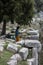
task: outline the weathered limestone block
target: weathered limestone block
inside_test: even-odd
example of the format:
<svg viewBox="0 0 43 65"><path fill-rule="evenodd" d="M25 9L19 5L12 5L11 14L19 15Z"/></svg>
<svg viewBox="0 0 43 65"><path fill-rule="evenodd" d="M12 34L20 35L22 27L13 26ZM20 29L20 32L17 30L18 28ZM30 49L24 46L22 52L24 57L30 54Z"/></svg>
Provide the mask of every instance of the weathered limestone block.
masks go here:
<svg viewBox="0 0 43 65"><path fill-rule="evenodd" d="M7 62L8 65L17 65L17 60L9 60L11 61Z"/></svg>
<svg viewBox="0 0 43 65"><path fill-rule="evenodd" d="M20 49L19 53L23 59L23 60L27 60L26 59L28 55L28 48L22 47L24 48Z"/></svg>
<svg viewBox="0 0 43 65"><path fill-rule="evenodd" d="M3 52L4 48L3 46L0 46L0 52Z"/></svg>
<svg viewBox="0 0 43 65"><path fill-rule="evenodd" d="M21 41L16 42L16 44L23 45L24 45L24 40L19 40Z"/></svg>
<svg viewBox="0 0 43 65"><path fill-rule="evenodd" d="M23 60L22 59L20 55L21 54L16 54L12 56L11 59L19 61Z"/></svg>
<svg viewBox="0 0 43 65"><path fill-rule="evenodd" d="M41 49L41 45L40 41L36 40L27 40L29 39L25 40L25 46L28 47L33 47L37 48L38 53Z"/></svg>
<svg viewBox="0 0 43 65"><path fill-rule="evenodd" d="M38 30L31 30L26 32L28 33L26 34L33 35L37 35L38 32L39 34Z"/></svg>
<svg viewBox="0 0 43 65"><path fill-rule="evenodd" d="M22 33L26 32L27 29L22 29L24 30L19 30L20 33Z"/></svg>
<svg viewBox="0 0 43 65"><path fill-rule="evenodd" d="M35 58L30 58L32 59L27 59L27 65L34 65Z"/></svg>
<svg viewBox="0 0 43 65"><path fill-rule="evenodd" d="M15 52L19 52L18 51L21 47L21 45L17 45L17 44L10 43L9 45L8 43L7 50L11 51L15 53Z"/></svg>
<svg viewBox="0 0 43 65"><path fill-rule="evenodd" d="M5 41L0 39L0 46L4 46L5 45Z"/></svg>
<svg viewBox="0 0 43 65"><path fill-rule="evenodd" d="M28 39L39 40L39 34L35 35L28 35L26 36Z"/></svg>

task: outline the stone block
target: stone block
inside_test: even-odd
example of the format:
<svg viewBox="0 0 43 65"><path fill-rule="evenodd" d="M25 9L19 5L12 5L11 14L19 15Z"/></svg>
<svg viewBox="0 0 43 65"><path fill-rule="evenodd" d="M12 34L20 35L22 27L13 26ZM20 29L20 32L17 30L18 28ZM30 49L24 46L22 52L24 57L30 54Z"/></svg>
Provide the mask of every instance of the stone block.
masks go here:
<svg viewBox="0 0 43 65"><path fill-rule="evenodd" d="M34 59L35 57L35 63L34 61L35 65L38 65L38 55L37 48L33 48L33 50L32 55Z"/></svg>
<svg viewBox="0 0 43 65"><path fill-rule="evenodd" d="M16 44L23 45L24 45L24 40L19 40L21 41L16 42Z"/></svg>
<svg viewBox="0 0 43 65"><path fill-rule="evenodd" d="M17 60L9 60L11 61L7 62L8 65L17 65Z"/></svg>
<svg viewBox="0 0 43 65"><path fill-rule="evenodd" d="M31 31L27 31L27 34L32 35L37 35L38 31L39 30L29 30Z"/></svg>
<svg viewBox="0 0 43 65"><path fill-rule="evenodd" d="M0 46L0 52L3 52L4 48L3 46Z"/></svg>
<svg viewBox="0 0 43 65"><path fill-rule="evenodd" d="M16 54L12 56L11 59L19 61L23 60L22 59L20 55L21 54Z"/></svg>
<svg viewBox="0 0 43 65"><path fill-rule="evenodd" d="M38 53L41 49L41 45L40 41L36 40L31 40L27 39L26 41L25 39L25 46L28 47L32 47L37 48Z"/></svg>
<svg viewBox="0 0 43 65"><path fill-rule="evenodd" d="M28 35L26 36L28 39L39 40L39 34L35 35Z"/></svg>
<svg viewBox="0 0 43 65"><path fill-rule="evenodd" d="M24 60L26 60L28 55L28 48L22 47L24 48L20 49L19 53L23 59Z"/></svg>
<svg viewBox="0 0 43 65"><path fill-rule="evenodd" d="M17 44L10 43L9 45L8 43L7 50L11 51L15 53L16 52L18 52L21 47L21 45L17 45Z"/></svg>
<svg viewBox="0 0 43 65"><path fill-rule="evenodd" d="M27 65L36 65L34 64L35 58L30 58L32 59L27 59Z"/></svg>

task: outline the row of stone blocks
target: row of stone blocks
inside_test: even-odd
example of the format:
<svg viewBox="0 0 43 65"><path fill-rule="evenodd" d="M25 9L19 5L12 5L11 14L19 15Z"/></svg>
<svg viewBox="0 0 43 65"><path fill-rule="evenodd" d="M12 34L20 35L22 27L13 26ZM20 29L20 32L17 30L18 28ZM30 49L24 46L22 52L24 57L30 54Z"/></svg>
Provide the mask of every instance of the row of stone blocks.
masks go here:
<svg viewBox="0 0 43 65"><path fill-rule="evenodd" d="M17 62L18 60L20 61L20 60L26 60L27 59L27 64L32 65L33 64L33 65L38 65L38 52L41 50L41 45L40 42L38 40L29 40L29 39L26 39L26 40L21 40L22 41L16 42L15 44L11 43L8 44L7 49L8 50L11 51L15 53L15 55L12 56L13 58L10 58L10 61L7 63L8 65L17 65ZM29 53L29 49L28 49L29 47L33 47L33 52L32 52L32 56L33 58L32 59L27 59L27 57ZM0 51L3 51L3 44L2 45L0 45L0 47L1 48ZM24 47L24 46L26 46ZM19 53L17 54L17 53ZM15 59L14 59L15 58ZM12 64L13 63L13 64Z"/></svg>
<svg viewBox="0 0 43 65"><path fill-rule="evenodd" d="M16 44L8 44L7 50L11 51L15 53L15 52L19 52L19 54L16 54L11 57L10 61L7 63L8 65L12 65L12 62L14 65L18 64L16 63L19 60L20 61L20 60L26 60L27 59L27 64L29 64L29 65L38 65L38 52L39 52L39 50L41 50L41 45L39 41L34 40L34 44L33 43L32 40L31 41L30 40L25 40L25 41L22 40L22 42L21 41L16 43ZM33 57L32 59L27 59L27 57L29 53L29 49L27 48L26 47L33 47L32 51L33 50L33 52L32 52L32 57ZM26 42L25 44L25 47L22 47L24 44L23 42ZM40 49L38 50L38 49ZM30 41L30 42L29 41ZM36 41L36 42L35 41ZM28 43L27 42L28 42ZM33 44L33 45L32 44ZM35 44L35 45L34 45ZM38 44L38 45L37 45ZM16 60L15 59L16 59ZM14 61L15 60L15 61ZM13 62L14 62L14 63Z"/></svg>
<svg viewBox="0 0 43 65"><path fill-rule="evenodd" d="M21 53L17 54L16 54L11 57L9 62L6 63L9 65L17 65L17 62L24 60L26 60L26 59L28 55L28 48L22 48L19 52ZM32 55L33 58L29 59L27 59L27 65L38 65L38 55L37 48L33 48Z"/></svg>

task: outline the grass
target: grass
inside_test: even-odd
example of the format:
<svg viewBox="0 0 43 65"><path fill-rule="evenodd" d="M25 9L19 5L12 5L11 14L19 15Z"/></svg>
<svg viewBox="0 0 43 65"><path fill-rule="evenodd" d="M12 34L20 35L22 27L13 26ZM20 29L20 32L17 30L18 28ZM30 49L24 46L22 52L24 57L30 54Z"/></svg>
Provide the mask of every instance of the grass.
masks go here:
<svg viewBox="0 0 43 65"><path fill-rule="evenodd" d="M0 65L7 65L7 63L10 59L10 57L15 53L13 53L9 51L5 50L7 47L8 43L6 41L6 45L4 47L4 50L2 54L2 57L0 57ZM19 61L17 65L27 65L26 61L21 61L20 63ZM30 52L28 56L28 58L31 58L32 51L31 49L31 52L29 51Z"/></svg>
<svg viewBox="0 0 43 65"><path fill-rule="evenodd" d="M4 50L2 57L0 57L0 65L7 65L7 62L10 60L10 58L13 55L13 53L9 51L6 50ZM26 61L20 61L20 62L18 62L18 65L27 65ZM30 58L30 55L28 57ZM30 53L30 54L32 54Z"/></svg>
<svg viewBox="0 0 43 65"><path fill-rule="evenodd" d="M17 65L27 65L26 61L21 61L17 63L19 64Z"/></svg>
<svg viewBox="0 0 43 65"><path fill-rule="evenodd" d="M7 62L9 59L13 54L14 53L4 50L2 57L0 57L0 65L7 65Z"/></svg>
<svg viewBox="0 0 43 65"><path fill-rule="evenodd" d="M5 49L1 58L0 56L0 65L7 65L7 63L12 55L13 55L13 53L6 50ZM26 61L21 61L17 63L19 64L17 65L27 65Z"/></svg>

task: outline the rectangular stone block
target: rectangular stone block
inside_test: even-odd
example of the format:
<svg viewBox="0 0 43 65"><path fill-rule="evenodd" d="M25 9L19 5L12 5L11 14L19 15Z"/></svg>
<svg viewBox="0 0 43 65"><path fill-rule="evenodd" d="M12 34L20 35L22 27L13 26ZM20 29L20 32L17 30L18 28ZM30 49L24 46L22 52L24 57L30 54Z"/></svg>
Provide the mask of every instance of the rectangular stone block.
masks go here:
<svg viewBox="0 0 43 65"><path fill-rule="evenodd" d="M21 41L16 42L16 44L23 45L24 45L24 40L19 40Z"/></svg>
<svg viewBox="0 0 43 65"><path fill-rule="evenodd" d="M37 35L38 31L39 30L29 30L31 31L27 31L27 34L32 35Z"/></svg>
<svg viewBox="0 0 43 65"><path fill-rule="evenodd" d="M3 52L4 48L3 46L0 46L0 52Z"/></svg>
<svg viewBox="0 0 43 65"><path fill-rule="evenodd" d="M40 51L41 49L41 45L40 41L36 40L31 40L27 39L26 41L25 39L25 46L28 47L32 47L37 48L37 51Z"/></svg>
<svg viewBox="0 0 43 65"><path fill-rule="evenodd" d="M19 52L18 51L21 47L21 45L17 45L17 44L10 43L9 45L8 43L7 50L11 51L15 53L15 52Z"/></svg>
<svg viewBox="0 0 43 65"><path fill-rule="evenodd" d="M28 48L22 47L24 48L20 49L19 53L23 59L23 60L27 60L26 59L28 55Z"/></svg>
<svg viewBox="0 0 43 65"><path fill-rule="evenodd" d="M27 65L36 65L34 64L35 58L30 58L32 59L27 59Z"/></svg>
<svg viewBox="0 0 43 65"><path fill-rule="evenodd" d="M39 40L39 34L35 35L27 35L26 37L29 39L35 40Z"/></svg>
<svg viewBox="0 0 43 65"><path fill-rule="evenodd" d="M7 62L8 65L17 65L17 60L9 60L11 61Z"/></svg>
<svg viewBox="0 0 43 65"><path fill-rule="evenodd" d="M17 54L13 55L10 59L14 60L21 61L22 59L20 55L21 54Z"/></svg>

